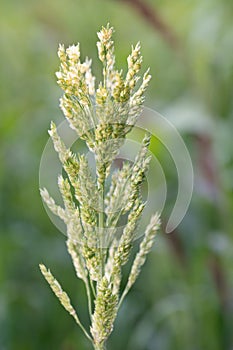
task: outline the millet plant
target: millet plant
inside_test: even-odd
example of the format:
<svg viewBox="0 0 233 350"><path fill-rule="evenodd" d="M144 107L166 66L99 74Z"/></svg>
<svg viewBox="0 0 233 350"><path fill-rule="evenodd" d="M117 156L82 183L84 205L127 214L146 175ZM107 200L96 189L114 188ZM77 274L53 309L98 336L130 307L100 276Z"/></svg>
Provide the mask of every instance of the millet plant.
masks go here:
<svg viewBox="0 0 233 350"><path fill-rule="evenodd" d="M53 122L49 131L56 151L62 164L64 172L58 179L58 184L65 207L58 206L45 188L41 190L42 198L52 212L63 220L67 228L67 248L73 262L77 277L85 283L90 319L90 330L85 329L68 296L59 283L48 269L41 264L40 269L51 288L63 306L74 318L96 350L106 349L106 342L112 331L114 322L121 304L137 278L151 248L160 223L158 213L152 216L131 267L126 284L122 287L122 268L129 260L136 234L137 227L145 205L141 193L141 185L145 177L150 161L148 150L151 136L147 132L134 162L124 161L122 166L114 170L112 165L128 133L132 130L143 107L145 91L151 78L148 69L139 83L142 60L139 42L133 49L127 59L128 69L125 75L115 67L114 44L112 40L113 28L108 25L99 32L97 45L99 58L103 66L103 79L95 89L95 79L91 71L91 60L87 59L81 63L79 43L65 49L63 45L59 46L58 54L60 61L60 69L56 74L58 82L64 93L60 101L60 106L70 126L85 143L95 159L95 176L92 171L86 155L73 153L62 141ZM126 222L123 226L118 226L123 216Z"/></svg>

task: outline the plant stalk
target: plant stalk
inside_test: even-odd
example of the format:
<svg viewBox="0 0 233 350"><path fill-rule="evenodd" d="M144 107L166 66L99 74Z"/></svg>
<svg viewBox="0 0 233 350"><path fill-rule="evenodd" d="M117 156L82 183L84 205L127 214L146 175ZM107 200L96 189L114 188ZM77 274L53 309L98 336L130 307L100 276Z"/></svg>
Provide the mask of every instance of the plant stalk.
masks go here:
<svg viewBox="0 0 233 350"><path fill-rule="evenodd" d="M103 343L101 344L95 344L94 347L95 350L107 350L106 345L107 344Z"/></svg>
<svg viewBox="0 0 233 350"><path fill-rule="evenodd" d="M105 166L101 168L103 173L101 179L98 179L99 197L99 248L101 253L102 277L104 274L104 229L104 196L105 186L106 170Z"/></svg>

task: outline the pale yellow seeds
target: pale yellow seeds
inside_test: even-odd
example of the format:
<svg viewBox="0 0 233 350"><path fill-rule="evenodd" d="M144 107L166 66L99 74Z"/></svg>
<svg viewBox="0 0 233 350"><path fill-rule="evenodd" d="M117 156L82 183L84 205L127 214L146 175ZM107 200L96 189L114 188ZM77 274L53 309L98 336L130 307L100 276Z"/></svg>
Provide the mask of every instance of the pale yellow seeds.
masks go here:
<svg viewBox="0 0 233 350"><path fill-rule="evenodd" d="M84 259L81 254L81 247L77 245L80 243L75 243L70 239L67 240L67 245L68 251L72 259L75 270L78 278L83 279L81 280L87 281L87 272Z"/></svg>
<svg viewBox="0 0 233 350"><path fill-rule="evenodd" d="M134 47L132 47L132 53L128 56L127 60L128 64L128 71L126 77L126 83L130 88L132 91L135 86L139 78L137 75L137 74L141 68L142 61L142 57L140 53L140 43L137 43L137 44L134 49Z"/></svg>
<svg viewBox="0 0 233 350"><path fill-rule="evenodd" d="M68 57L71 62L73 62L77 63L79 61L80 55L80 46L78 43L77 45L73 45L67 48L66 52Z"/></svg>
<svg viewBox="0 0 233 350"><path fill-rule="evenodd" d="M145 235L140 245L139 250L133 263L129 276L128 280L123 296L125 296L135 282L141 270L141 269L145 262L146 258L152 247L154 242L155 237L160 226L160 219L158 214L154 214L151 218L150 222L147 227L145 233Z"/></svg>
<svg viewBox="0 0 233 350"><path fill-rule="evenodd" d="M75 209L75 205L73 199L71 191L71 188L68 179L65 179L61 176L59 176L58 179L58 184L60 192L62 196L66 211L69 213L73 211Z"/></svg>
<svg viewBox="0 0 233 350"><path fill-rule="evenodd" d="M113 323L116 317L117 311L117 305L118 297L112 293L111 287L105 276L99 283L97 289L97 296L95 304L95 310L92 319L91 333L93 337L95 345L102 345L111 333L113 328Z"/></svg>
<svg viewBox="0 0 233 350"><path fill-rule="evenodd" d="M136 200L133 208L129 215L127 224L124 228L123 233L120 239L119 244L117 248L113 258L112 269L112 275L113 289L115 293L118 293L119 291L121 279L121 267L127 263L129 258L133 243L136 233L137 224L144 208L145 204L140 202L140 200Z"/></svg>
<svg viewBox="0 0 233 350"><path fill-rule="evenodd" d="M111 27L110 28L109 23L106 28L104 27L101 28L103 29L99 32L97 34L100 41L98 43L97 41L97 46L100 60L103 62L107 62L106 63L108 67L112 67L114 63L115 58L113 53L114 53L113 41L111 40L113 32L113 27Z"/></svg>
<svg viewBox="0 0 233 350"><path fill-rule="evenodd" d="M114 31L113 27L110 27L110 26L108 23L106 27L102 27L101 31L97 33L98 37L100 41L101 42L105 45L108 46L109 44L109 42L111 38Z"/></svg>
<svg viewBox="0 0 233 350"><path fill-rule="evenodd" d="M68 218L65 212L65 210L58 205L56 205L54 200L49 194L46 188L40 190L40 193L43 200L51 211L57 216L61 218L64 222L67 222L68 220Z"/></svg>
<svg viewBox="0 0 233 350"><path fill-rule="evenodd" d="M101 82L96 92L96 100L97 104L102 105L106 103L108 95L108 93L106 88L102 86L102 84Z"/></svg>
<svg viewBox="0 0 233 350"><path fill-rule="evenodd" d="M54 293L60 301L64 308L74 317L75 321L79 324L79 322L80 322L78 318L75 310L71 304L70 300L67 294L62 289L62 288L57 280L53 277L52 273L48 270L46 268L43 264L40 264L40 269L45 278L50 286Z"/></svg>
<svg viewBox="0 0 233 350"><path fill-rule="evenodd" d="M86 266L89 272L89 277L90 275L91 280L95 281L99 281L101 278L101 272L102 274L101 267L101 253L99 248L89 246L86 244L85 244L81 247L81 251L84 258L86 262Z"/></svg>

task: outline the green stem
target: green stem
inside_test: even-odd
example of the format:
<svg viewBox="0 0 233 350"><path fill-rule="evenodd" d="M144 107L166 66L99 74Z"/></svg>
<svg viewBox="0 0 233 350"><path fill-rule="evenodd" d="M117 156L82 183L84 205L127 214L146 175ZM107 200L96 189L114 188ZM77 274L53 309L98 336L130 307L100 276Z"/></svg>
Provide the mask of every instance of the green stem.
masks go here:
<svg viewBox="0 0 233 350"><path fill-rule="evenodd" d="M101 343L103 344L99 344L95 345L94 343L94 349L97 350L106 350L106 346L105 343Z"/></svg>
<svg viewBox="0 0 233 350"><path fill-rule="evenodd" d="M100 203L99 220L99 227L102 228L104 227L104 184L103 182L100 186Z"/></svg>
<svg viewBox="0 0 233 350"><path fill-rule="evenodd" d="M90 318L92 317L92 303L91 292L89 283L88 278L85 282L85 284L87 295L88 303L88 307Z"/></svg>
<svg viewBox="0 0 233 350"><path fill-rule="evenodd" d="M104 260L105 258L103 253L104 233L104 194L105 186L106 170L106 166L101 164L97 164L97 169L99 166L99 170L98 172L99 176L98 180L99 200L99 247L101 256L101 260L102 276L104 275Z"/></svg>
<svg viewBox="0 0 233 350"><path fill-rule="evenodd" d="M104 256L103 252L104 234L104 185L105 179L101 185L100 190L100 204L99 221L99 226L100 242L101 260L102 261L101 266L102 264L102 277L104 274Z"/></svg>
<svg viewBox="0 0 233 350"><path fill-rule="evenodd" d="M120 300L118 304L118 311L120 308L122 303L128 292L129 291L125 289L121 296Z"/></svg>
<svg viewBox="0 0 233 350"><path fill-rule="evenodd" d="M87 338L91 341L92 341L92 339L85 328L80 321L77 315L73 315L74 318L76 322L79 326Z"/></svg>
<svg viewBox="0 0 233 350"><path fill-rule="evenodd" d="M96 292L95 287L92 280L90 278L90 284L93 295L94 299L96 296Z"/></svg>

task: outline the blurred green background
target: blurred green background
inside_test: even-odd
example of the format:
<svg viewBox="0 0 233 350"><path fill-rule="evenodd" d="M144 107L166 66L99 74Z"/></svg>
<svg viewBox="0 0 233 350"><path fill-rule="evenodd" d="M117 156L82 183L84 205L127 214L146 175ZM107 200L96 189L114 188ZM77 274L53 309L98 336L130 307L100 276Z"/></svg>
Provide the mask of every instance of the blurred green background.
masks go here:
<svg viewBox="0 0 233 350"><path fill-rule="evenodd" d="M124 68L131 44L141 41L145 67L150 66L153 78L148 91L146 104L166 116L178 129L185 141L193 162L195 178L193 198L186 217L174 233L168 235L161 232L139 279L122 308L108 346L112 350L233 350L233 144L232 140L233 120L233 3L227 0L173 0L132 0L125 1L109 0L51 0L47 1L3 0L1 4L0 25L0 202L0 350L28 350L35 349L86 350L91 348L69 315L63 310L40 275L38 264L43 261L60 280L86 323L85 291L82 283L76 280L70 259L66 251L65 238L50 221L43 207L39 194L38 174L41 154L48 137L47 132L51 119L59 123L63 118L58 106L60 92L54 74L58 66L57 52L58 43L70 44L80 42L83 55L92 57L95 74L99 69L96 48L96 32L109 21L115 28L117 65ZM163 219L168 217L177 192L177 178L175 169L165 150L154 143L153 150L160 160L168 180L168 197Z"/></svg>

